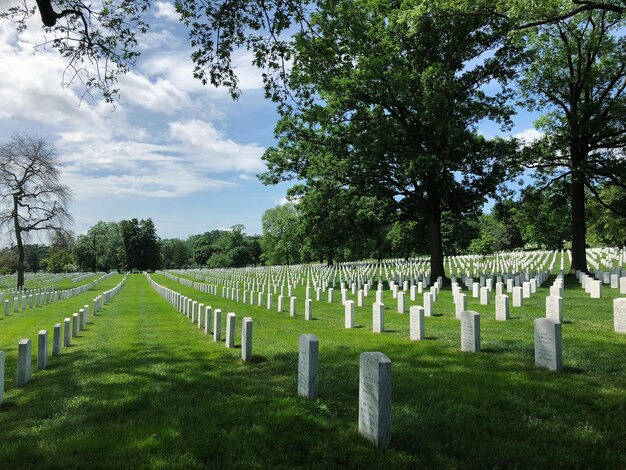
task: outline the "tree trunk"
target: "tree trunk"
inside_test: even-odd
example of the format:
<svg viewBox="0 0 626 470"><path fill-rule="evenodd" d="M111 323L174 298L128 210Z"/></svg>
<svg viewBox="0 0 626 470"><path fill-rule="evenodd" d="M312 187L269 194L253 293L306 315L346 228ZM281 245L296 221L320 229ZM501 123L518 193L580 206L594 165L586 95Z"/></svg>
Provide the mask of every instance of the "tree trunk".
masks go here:
<svg viewBox="0 0 626 470"><path fill-rule="evenodd" d="M584 188L585 176L582 167L586 155L585 155L580 147L573 145L571 149L571 189L570 193L571 203L571 218L572 260L570 270L570 274L575 274L575 271L588 272L586 257L586 228L585 205L585 193Z"/></svg>
<svg viewBox="0 0 626 470"><path fill-rule="evenodd" d="M431 277L431 282L435 282L439 276L445 279L444 261L441 232L441 209L438 196L428 196L427 204L428 208L427 213L428 233L430 253Z"/></svg>
<svg viewBox="0 0 626 470"><path fill-rule="evenodd" d="M17 280L17 289L24 287L25 252L21 234L21 228L19 224L18 211L18 195L13 195L13 214L14 227L18 252Z"/></svg>

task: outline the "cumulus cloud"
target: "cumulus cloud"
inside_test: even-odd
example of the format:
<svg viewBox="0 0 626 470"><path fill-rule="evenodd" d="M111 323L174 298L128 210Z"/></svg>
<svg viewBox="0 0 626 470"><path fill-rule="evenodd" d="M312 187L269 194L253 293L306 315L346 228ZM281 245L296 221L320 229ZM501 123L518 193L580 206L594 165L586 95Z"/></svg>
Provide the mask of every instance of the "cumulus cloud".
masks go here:
<svg viewBox="0 0 626 470"><path fill-rule="evenodd" d="M123 90L122 103L130 103L148 110L171 114L183 108L187 107L190 103L190 99L187 93L179 89L168 80L158 78L153 83L145 77L134 72L129 72L122 77L120 81L120 85Z"/></svg>
<svg viewBox="0 0 626 470"><path fill-rule="evenodd" d="M527 128L520 132L513 135L513 137L520 140L525 145L530 145L544 136L544 133L533 128Z"/></svg>
<svg viewBox="0 0 626 470"><path fill-rule="evenodd" d="M196 119L185 121L170 122L169 126L172 139L183 146L183 151L192 157L197 168L205 171L220 172L230 171L249 172L261 171L264 167L260 158L265 148L255 144L239 144L227 138L210 123Z"/></svg>
<svg viewBox="0 0 626 470"><path fill-rule="evenodd" d="M227 190L249 180L251 174L264 169L260 158L265 148L253 143L238 143L207 121L196 116L210 114L213 120L221 115L213 111L215 100L199 82L193 79L191 62L182 50L166 49L162 55L149 57L144 65L120 78L121 99L114 110L106 103L80 99L84 90L79 87L62 88L62 74L68 62L53 50L41 50L34 55L34 46L42 41L41 27L37 24L23 33L17 33L13 24L0 21L0 62L2 69L0 76L0 137L6 137L12 128L31 133L49 134L64 165L62 178L73 190L75 199L143 197L166 198L182 197L201 192ZM171 2L156 2L156 16L178 19ZM156 32L151 39L153 45L168 39L169 32ZM243 84L247 87L258 87L244 74ZM196 117L192 119L185 117L191 110ZM167 47L180 47L179 43Z"/></svg>
<svg viewBox="0 0 626 470"><path fill-rule="evenodd" d="M165 1L156 1L154 7L155 5L155 16L159 18L164 18L171 21L179 21L179 16L177 12L173 3Z"/></svg>

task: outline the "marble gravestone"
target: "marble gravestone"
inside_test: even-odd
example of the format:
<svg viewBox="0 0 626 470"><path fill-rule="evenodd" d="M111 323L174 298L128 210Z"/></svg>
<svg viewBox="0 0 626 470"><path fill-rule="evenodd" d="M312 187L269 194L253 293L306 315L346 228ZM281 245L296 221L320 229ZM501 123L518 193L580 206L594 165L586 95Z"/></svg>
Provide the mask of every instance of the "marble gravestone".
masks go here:
<svg viewBox="0 0 626 470"><path fill-rule="evenodd" d="M508 295L502 294L497 294L495 304L496 302L496 311L495 316L496 320L501 321L505 321L509 319L509 299Z"/></svg>
<svg viewBox="0 0 626 470"><path fill-rule="evenodd" d="M358 424L360 433L377 447L384 448L388 446L391 436L391 362L387 356L381 352L365 352L360 355L359 391L359 417Z"/></svg>
<svg viewBox="0 0 626 470"><path fill-rule="evenodd" d="M414 341L419 340L424 340L425 336L424 319L424 309L420 306L411 306L409 311L410 319L410 340Z"/></svg>
<svg viewBox="0 0 626 470"><path fill-rule="evenodd" d="M535 356L535 367L544 367L552 371L559 372L562 370L562 346L561 323L557 322L550 318L540 318L534 320Z"/></svg>
<svg viewBox="0 0 626 470"><path fill-rule="evenodd" d="M562 299L563 298L551 295L546 298L546 318L549 318L559 323L562 323Z"/></svg>
<svg viewBox="0 0 626 470"><path fill-rule="evenodd" d="M299 338L298 384L298 395L313 399L317 398L318 390L318 340L316 336L312 334L301 334Z"/></svg>
<svg viewBox="0 0 626 470"><path fill-rule="evenodd" d="M354 328L354 318L355 316L354 301L350 300L347 300L344 306L344 317L345 315L344 324L344 328L349 329Z"/></svg>
<svg viewBox="0 0 626 470"><path fill-rule="evenodd" d="M234 312L230 312L227 314L226 329L226 348L235 348L235 333L236 315Z"/></svg>
<svg viewBox="0 0 626 470"><path fill-rule="evenodd" d="M30 339L21 339L18 344L18 353L17 376L17 386L22 386L28 384L31 377L31 371L30 373L31 364L32 348Z"/></svg>
<svg viewBox="0 0 626 470"><path fill-rule="evenodd" d="M464 352L480 352L480 315L474 311L464 311L461 315L461 350Z"/></svg>
<svg viewBox="0 0 626 470"><path fill-rule="evenodd" d="M243 361L247 362L251 361L252 357L252 328L253 322L251 317L244 317L242 321L242 335L241 352L241 356Z"/></svg>
<svg viewBox="0 0 626 470"><path fill-rule="evenodd" d="M384 318L385 304L378 302L373 303L373 333L382 333L384 330Z"/></svg>
<svg viewBox="0 0 626 470"><path fill-rule="evenodd" d="M614 322L614 331L618 333L626 333L626 298L618 298L613 300Z"/></svg>

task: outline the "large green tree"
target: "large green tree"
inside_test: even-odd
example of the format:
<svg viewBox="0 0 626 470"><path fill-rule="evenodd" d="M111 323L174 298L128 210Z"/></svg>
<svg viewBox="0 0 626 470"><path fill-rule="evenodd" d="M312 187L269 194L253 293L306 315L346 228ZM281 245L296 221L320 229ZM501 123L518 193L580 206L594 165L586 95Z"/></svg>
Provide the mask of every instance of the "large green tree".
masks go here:
<svg viewBox="0 0 626 470"><path fill-rule="evenodd" d="M296 206L292 203L288 203L283 205L268 209L264 213L262 219L262 234L260 242L263 253L261 257L266 263L271 265L278 264L291 264L299 262L299 249L302 243L301 220L301 216Z"/></svg>
<svg viewBox="0 0 626 470"><path fill-rule="evenodd" d="M572 245L572 271L587 271L586 244L585 191L590 191L601 203L619 213L626 214L626 208L608 205L598 190L599 185L609 182L626 189L626 82L626 20L622 14L602 10L585 12L524 32L524 47L528 49L532 59L526 67L520 84L526 95L526 104L530 109L545 112L536 125L545 133L545 137L526 151L531 166L548 172L553 181L569 180L570 233Z"/></svg>
<svg viewBox="0 0 626 470"><path fill-rule="evenodd" d="M119 222L123 250L122 265L125 270L157 270L160 266L161 258L159 241L154 224L150 218L139 221L138 219L124 220Z"/></svg>
<svg viewBox="0 0 626 470"><path fill-rule="evenodd" d="M300 32L295 41L296 51L289 80L290 91L284 95L279 107L281 118L276 128L278 144L264 154L269 170L262 177L267 184L294 178L307 180L326 179L385 201L391 214L404 220L425 220L433 276L444 276L441 224L444 211L457 218L473 213L498 186L506 174L505 157L511 153L514 142L487 139L477 133L478 123L490 120L506 126L513 110L507 105L508 89L500 87L513 77L512 67L516 56L514 48L503 48L507 21L497 16L481 14L486 2L462 2L467 15L453 15L440 6L453 2L430 2L415 0L397 5L382 1L327 0L318 2L319 12L312 15L311 24L313 32ZM491 95L485 91L487 84L496 89Z"/></svg>

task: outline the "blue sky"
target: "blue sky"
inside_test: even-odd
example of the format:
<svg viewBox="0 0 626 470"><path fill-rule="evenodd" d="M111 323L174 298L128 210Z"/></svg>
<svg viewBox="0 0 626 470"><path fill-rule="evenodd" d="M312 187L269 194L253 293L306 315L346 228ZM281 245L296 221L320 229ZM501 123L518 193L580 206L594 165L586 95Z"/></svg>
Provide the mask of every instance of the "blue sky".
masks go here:
<svg viewBox="0 0 626 470"><path fill-rule="evenodd" d="M115 221L132 218L153 218L160 238L185 238L189 235L239 224L245 225L247 233L260 233L262 212L284 202L288 184L265 187L255 177L264 167L260 158L265 148L273 144L273 130L277 117L274 105L263 99L260 72L250 64L250 55L242 51L235 57L242 95L238 101L232 101L225 90L203 85L192 77L193 67L184 27L180 25L171 2L157 0L153 9L150 33L141 39L142 54L135 68L120 80L121 97L114 110L110 105L81 98L81 87L61 87L66 61L54 50L34 52L34 46L43 42L44 35L36 16L25 32L18 35L12 22L0 21L0 142L4 142L16 131L49 137L64 164L63 181L72 188L74 195L72 206L75 234L81 234L98 221ZM533 137L532 115L523 112L516 120L515 134ZM497 128L486 126L480 131L489 137L497 134Z"/></svg>

